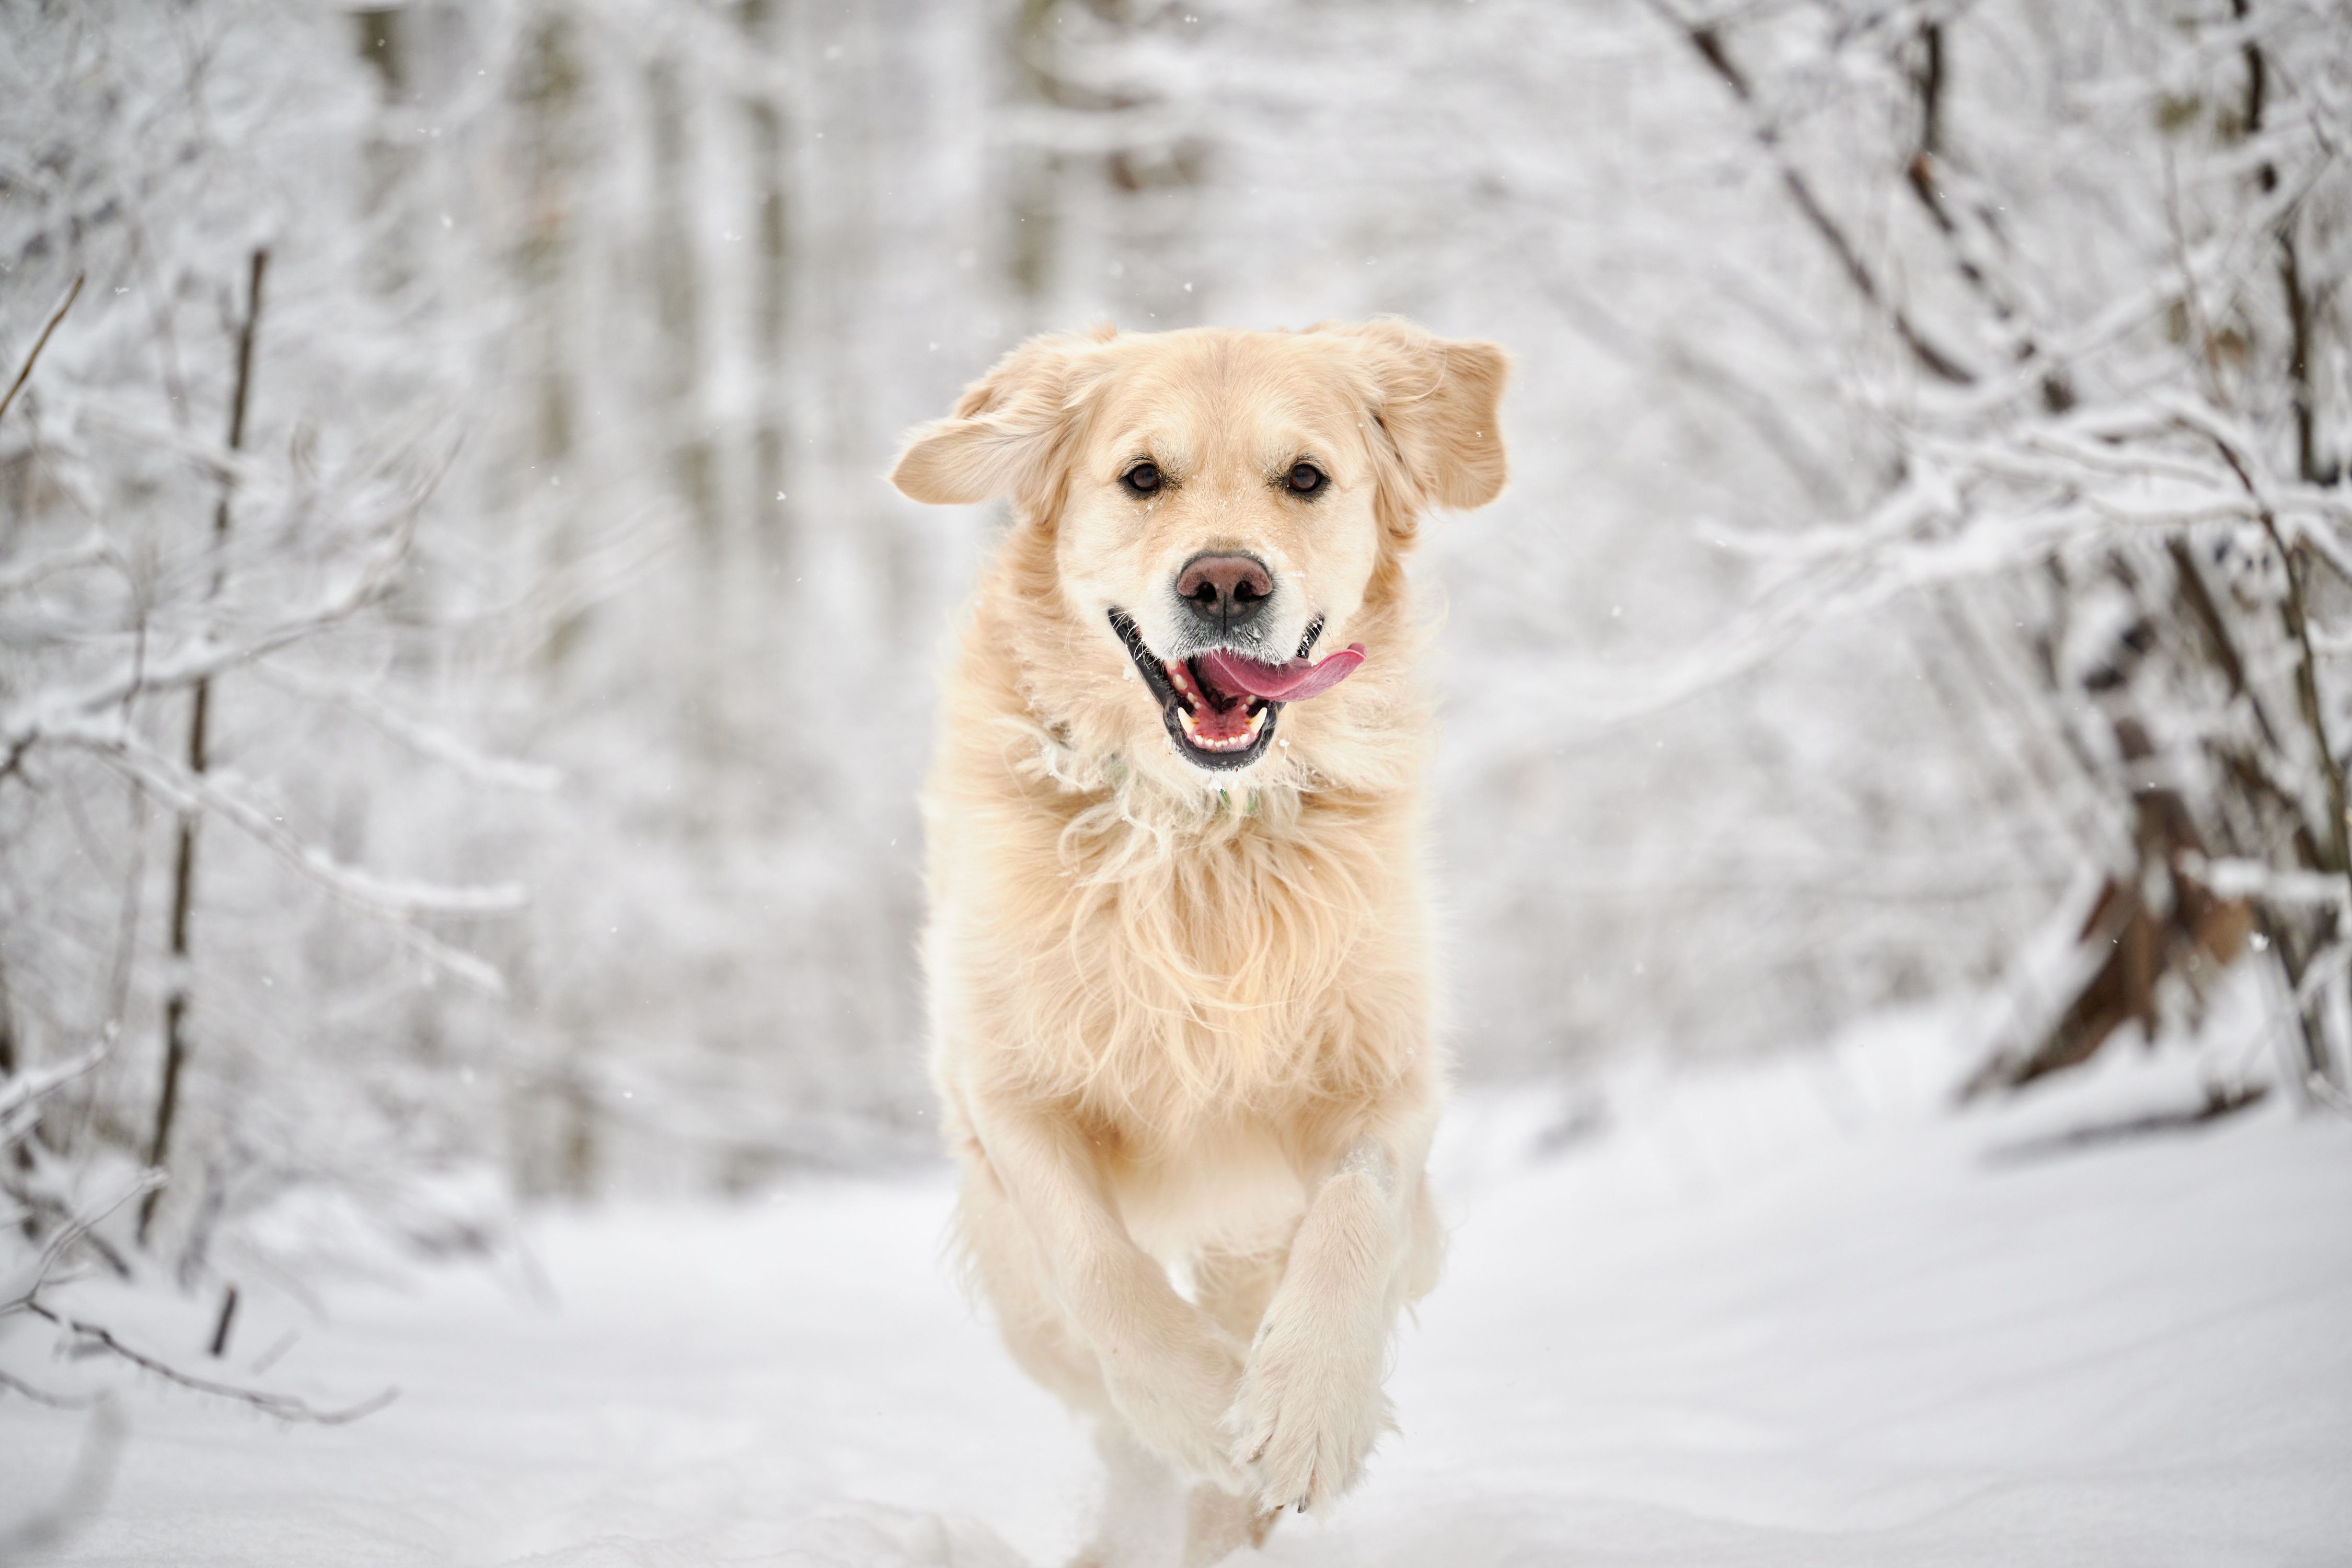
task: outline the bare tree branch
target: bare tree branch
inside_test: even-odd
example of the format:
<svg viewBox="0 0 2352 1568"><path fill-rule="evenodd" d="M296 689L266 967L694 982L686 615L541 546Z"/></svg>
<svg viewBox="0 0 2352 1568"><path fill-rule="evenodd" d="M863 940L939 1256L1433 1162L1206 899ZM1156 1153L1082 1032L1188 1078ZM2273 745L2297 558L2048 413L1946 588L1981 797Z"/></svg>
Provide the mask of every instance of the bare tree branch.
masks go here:
<svg viewBox="0 0 2352 1568"><path fill-rule="evenodd" d="M1919 365L1942 381L1961 385L1970 384L1978 378L1958 358L1929 339L1892 299L1781 144L1779 130L1761 111L1748 79L1732 59L1717 25L1685 19L1667 0L1648 0L1652 10L1675 29L1729 90L1748 117L1750 134L1769 158L1797 209L1831 252L1841 271L1865 303L1883 317Z"/></svg>
<svg viewBox="0 0 2352 1568"><path fill-rule="evenodd" d="M53 333L79 297L85 281L85 275L77 274L63 299L48 318L5 395L0 395L0 418L4 416L28 380L38 359Z"/></svg>
<svg viewBox="0 0 2352 1568"><path fill-rule="evenodd" d="M398 1397L398 1389L388 1388L369 1398L345 1406L320 1408L298 1396L239 1385L187 1373L161 1359L131 1346L104 1325L60 1312L36 1300L22 1303L22 1310L73 1335L79 1349L99 1349L175 1385L199 1393L242 1403L284 1421L331 1426L349 1424L385 1408Z"/></svg>

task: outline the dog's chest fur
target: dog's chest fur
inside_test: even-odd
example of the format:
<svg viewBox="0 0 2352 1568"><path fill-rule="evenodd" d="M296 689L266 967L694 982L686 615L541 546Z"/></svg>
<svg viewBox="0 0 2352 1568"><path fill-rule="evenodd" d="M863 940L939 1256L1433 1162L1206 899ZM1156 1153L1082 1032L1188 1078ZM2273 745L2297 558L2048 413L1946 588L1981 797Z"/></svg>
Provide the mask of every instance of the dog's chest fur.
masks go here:
<svg viewBox="0 0 2352 1568"><path fill-rule="evenodd" d="M983 821L955 885L937 888L930 955L936 986L960 1016L941 1016L943 1068L973 1089L993 1079L1066 1103L1117 1136L1155 1144L1202 1135L1202 1128L1296 1119L1303 1103L1335 1110L1378 1095L1431 1064L1407 1058L1427 1037L1425 966L1412 821L1397 803L1293 795L1181 824L1138 821L1134 803L1038 786Z"/></svg>

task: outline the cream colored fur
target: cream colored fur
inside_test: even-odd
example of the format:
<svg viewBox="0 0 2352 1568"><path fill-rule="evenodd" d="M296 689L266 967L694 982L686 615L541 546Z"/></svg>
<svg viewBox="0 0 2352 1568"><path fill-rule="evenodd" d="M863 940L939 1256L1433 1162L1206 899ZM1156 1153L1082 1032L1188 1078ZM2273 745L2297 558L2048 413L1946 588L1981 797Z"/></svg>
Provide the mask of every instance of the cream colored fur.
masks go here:
<svg viewBox="0 0 2352 1568"><path fill-rule="evenodd" d="M1079 1563L1212 1562L1264 1534L1280 1508L1319 1510L1353 1485L1390 1413L1381 1387L1396 1313L1433 1283L1442 1242L1423 1175L1444 1076L1432 1029L1417 796L1429 721L1402 559L1425 509L1483 505L1506 477L1495 412L1507 370L1500 352L1387 321L1286 334L1215 331L1034 339L967 391L950 417L915 432L891 479L919 500L1012 500L1014 519L982 581L945 679L940 750L926 801L931 910L926 939L937 1083L964 1180L959 1240L1020 1364L1097 1423L1113 1479L1105 1529ZM1106 614L1122 607L1163 658L1178 631L1174 574L1206 549L1249 551L1273 569L1272 642L1287 649L1322 616L1321 652L1364 642L1369 661L1327 695L1284 707L1267 755L1239 772L1209 773L1180 755ZM1305 501L1278 482L1303 458L1329 474L1328 489ZM1168 477L1161 494L1138 499L1118 479L1141 457Z"/></svg>

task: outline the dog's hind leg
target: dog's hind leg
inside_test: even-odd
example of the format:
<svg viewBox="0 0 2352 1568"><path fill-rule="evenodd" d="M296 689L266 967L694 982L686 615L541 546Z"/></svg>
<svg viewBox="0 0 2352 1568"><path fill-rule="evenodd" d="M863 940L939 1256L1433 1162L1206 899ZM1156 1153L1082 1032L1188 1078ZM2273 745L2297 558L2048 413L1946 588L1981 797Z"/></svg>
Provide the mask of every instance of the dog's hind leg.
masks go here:
<svg viewBox="0 0 2352 1568"><path fill-rule="evenodd" d="M1244 1545L1262 1547L1280 1516L1279 1511L1262 1511L1252 1497L1237 1496L1204 1482L1194 1487L1187 1501L1182 1568L1211 1568Z"/></svg>
<svg viewBox="0 0 2352 1568"><path fill-rule="evenodd" d="M1163 1265L1141 1249L1125 1228L1095 1141L1079 1128L1013 1104L1001 1103L975 1120L982 1167L993 1173L1008 1210L1031 1244L1027 1255L1049 1299L1089 1351L1113 1411L1145 1445L1174 1463L1190 1479L1223 1482L1239 1490L1247 1481L1221 1422L1232 1405L1242 1368L1240 1350L1197 1306L1176 1294Z"/></svg>
<svg viewBox="0 0 2352 1568"><path fill-rule="evenodd" d="M993 1310L1002 1339L1014 1360L1030 1376L1082 1415L1108 1417L1111 1408L1097 1357L1051 1296L1042 1258L993 1172L975 1150L970 1157L955 1220L959 1248L974 1286Z"/></svg>
<svg viewBox="0 0 2352 1568"><path fill-rule="evenodd" d="M1096 1417L1095 1445L1106 1466L1106 1488L1097 1526L1091 1541L1070 1561L1069 1568L1173 1568L1185 1525L1181 1485L1171 1467L1139 1443L1112 1409L1097 1355L1053 1300L1036 1247L984 1157L973 1152L959 1205L958 1231L976 1284L993 1307L1003 1341L1018 1365L1075 1409Z"/></svg>
<svg viewBox="0 0 2352 1568"><path fill-rule="evenodd" d="M1207 1251L1195 1260L1192 1270L1195 1298L1202 1310L1234 1340L1246 1344L1253 1339L1283 1278L1284 1256L1279 1250L1256 1252ZM1182 1568L1210 1568L1244 1545L1262 1546L1280 1515L1263 1510L1253 1497L1237 1495L1203 1482L1192 1488L1187 1503Z"/></svg>
<svg viewBox="0 0 2352 1568"><path fill-rule="evenodd" d="M1173 1468L1146 1447L1114 1416L1097 1423L1094 1443L1106 1467L1107 1479L1102 1509L1094 1538L1071 1560L1068 1568L1175 1568L1175 1544L1184 1531L1183 1498Z"/></svg>

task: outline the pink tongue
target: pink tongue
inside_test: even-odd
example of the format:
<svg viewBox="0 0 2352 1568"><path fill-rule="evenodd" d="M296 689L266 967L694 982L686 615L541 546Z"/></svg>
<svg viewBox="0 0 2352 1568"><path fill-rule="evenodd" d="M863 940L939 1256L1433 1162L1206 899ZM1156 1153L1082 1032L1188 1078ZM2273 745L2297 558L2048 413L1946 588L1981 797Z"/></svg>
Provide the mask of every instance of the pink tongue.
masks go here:
<svg viewBox="0 0 2352 1568"><path fill-rule="evenodd" d="M1337 686L1364 662L1368 650L1359 642L1312 664L1300 658L1279 667L1248 659L1223 650L1213 650L1198 656L1202 669L1219 688L1278 701L1297 701L1315 697Z"/></svg>

